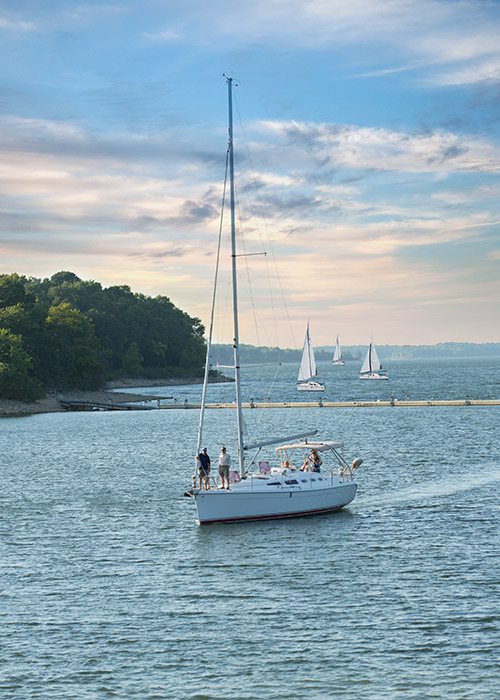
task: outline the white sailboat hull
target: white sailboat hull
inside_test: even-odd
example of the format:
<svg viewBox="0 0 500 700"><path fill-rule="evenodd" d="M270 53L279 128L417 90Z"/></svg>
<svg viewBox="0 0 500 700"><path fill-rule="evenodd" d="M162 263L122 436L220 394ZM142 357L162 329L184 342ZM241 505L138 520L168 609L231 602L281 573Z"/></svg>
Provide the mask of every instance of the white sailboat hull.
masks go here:
<svg viewBox="0 0 500 700"><path fill-rule="evenodd" d="M377 372L369 372L371 373L364 374L360 374L360 379L365 380L388 380L389 376L385 374L381 374Z"/></svg>
<svg viewBox="0 0 500 700"><path fill-rule="evenodd" d="M302 391L312 391L321 392L325 391L325 386L319 382L313 381L307 381L309 382L304 382L297 385L297 390Z"/></svg>
<svg viewBox="0 0 500 700"><path fill-rule="evenodd" d="M332 363L334 365L340 366L341 365L345 365L345 362L342 360L333 360Z"/></svg>
<svg viewBox="0 0 500 700"><path fill-rule="evenodd" d="M199 491L193 494L196 503L199 523L204 524L285 518L324 513L339 510L351 502L356 495L357 485L354 481L328 486L320 489L310 488L302 490L294 488L282 488L276 491L251 490L247 488L237 489L238 484L230 491L219 490L207 491Z"/></svg>

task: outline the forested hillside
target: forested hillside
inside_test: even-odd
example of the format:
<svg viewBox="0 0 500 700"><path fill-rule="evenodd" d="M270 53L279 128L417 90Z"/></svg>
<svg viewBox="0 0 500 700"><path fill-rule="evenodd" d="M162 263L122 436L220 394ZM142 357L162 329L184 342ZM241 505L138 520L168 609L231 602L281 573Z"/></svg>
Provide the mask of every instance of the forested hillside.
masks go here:
<svg viewBox="0 0 500 700"><path fill-rule="evenodd" d="M88 389L100 388L106 380L123 377L158 378L201 375L205 355L204 329L199 319L191 317L179 309L165 296L150 297L133 292L125 285L103 288L99 282L82 280L71 272L59 272L47 279L27 278L14 273L0 275L0 398L34 399L44 395L47 390Z"/></svg>

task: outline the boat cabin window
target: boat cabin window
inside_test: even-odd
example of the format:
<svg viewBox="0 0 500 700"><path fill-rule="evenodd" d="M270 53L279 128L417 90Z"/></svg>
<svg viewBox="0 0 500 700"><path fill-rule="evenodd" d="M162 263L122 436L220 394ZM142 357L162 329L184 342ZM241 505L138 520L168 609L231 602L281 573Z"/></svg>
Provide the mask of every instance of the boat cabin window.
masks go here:
<svg viewBox="0 0 500 700"><path fill-rule="evenodd" d="M270 486L277 486L281 485L280 482L268 482L267 485Z"/></svg>
<svg viewBox="0 0 500 700"><path fill-rule="evenodd" d="M289 480L285 480L285 484L290 485L294 485L298 484L298 481L295 479L287 479Z"/></svg>

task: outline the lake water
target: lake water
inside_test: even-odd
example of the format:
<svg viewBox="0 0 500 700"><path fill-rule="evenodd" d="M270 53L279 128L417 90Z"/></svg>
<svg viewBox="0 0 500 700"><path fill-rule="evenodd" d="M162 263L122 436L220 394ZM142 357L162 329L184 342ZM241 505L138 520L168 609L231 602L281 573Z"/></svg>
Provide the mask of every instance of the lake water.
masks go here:
<svg viewBox="0 0 500 700"><path fill-rule="evenodd" d="M357 499L342 513L281 521L199 527L194 524L194 503L181 495L190 482L198 415L192 410L67 413L0 419L1 491L0 697L8 699L126 699L256 700L345 698L359 700L403 699L490 700L500 697L498 614L498 487L500 476L499 407L280 409L247 411L249 434L291 433L315 425L322 437L344 439L347 457L363 456ZM322 367L327 399L388 398L500 398L500 361L390 363L390 382L359 382L354 364L343 368ZM205 441L213 458L223 441L235 455L232 429L234 410L207 410ZM260 400L262 376L272 377L273 368L253 369L244 379L244 396ZM286 381L296 370L289 368L275 380L276 400L298 400ZM177 395L178 401L199 399L199 386L150 390ZM218 401L232 387L212 386Z"/></svg>

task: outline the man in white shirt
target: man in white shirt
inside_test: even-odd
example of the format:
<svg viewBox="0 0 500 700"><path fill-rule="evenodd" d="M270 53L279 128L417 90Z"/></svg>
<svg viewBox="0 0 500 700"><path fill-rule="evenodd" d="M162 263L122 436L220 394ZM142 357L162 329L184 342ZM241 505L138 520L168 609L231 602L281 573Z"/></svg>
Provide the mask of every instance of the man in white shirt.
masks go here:
<svg viewBox="0 0 500 700"><path fill-rule="evenodd" d="M231 458L227 451L225 447L223 446L220 453L218 463L219 474L221 478L222 488L223 489L227 488L229 491L229 468L231 464Z"/></svg>

